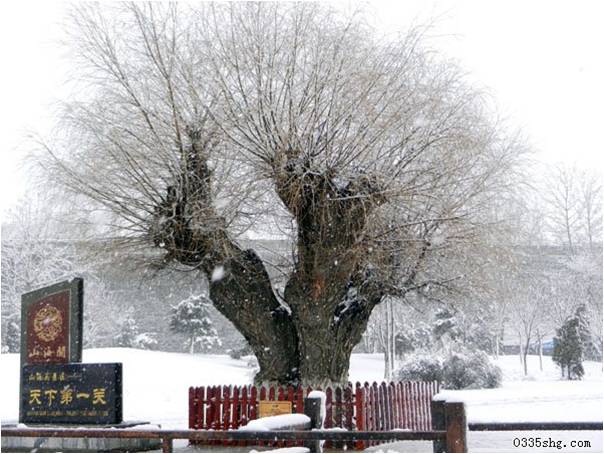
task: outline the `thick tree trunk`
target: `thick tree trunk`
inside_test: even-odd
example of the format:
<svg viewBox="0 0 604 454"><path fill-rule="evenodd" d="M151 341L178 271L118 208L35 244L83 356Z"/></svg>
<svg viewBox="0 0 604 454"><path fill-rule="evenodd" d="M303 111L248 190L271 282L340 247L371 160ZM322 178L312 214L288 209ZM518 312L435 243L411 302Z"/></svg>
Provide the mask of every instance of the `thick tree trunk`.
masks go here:
<svg viewBox="0 0 604 454"><path fill-rule="evenodd" d="M256 378L256 382L289 383L298 381L299 373L298 339L288 309L281 305L274 294L268 274L260 258L251 250L242 250L228 235L224 220L214 209L211 184L212 171L209 166L205 149L207 145L197 133L192 131L190 137L192 144L182 157L182 179L167 189L166 197L156 209L154 226L149 233L154 243L167 251L166 262L173 260L202 269L210 280L210 297L218 311L231 321L248 342L256 355L260 366L260 371Z"/></svg>
<svg viewBox="0 0 604 454"><path fill-rule="evenodd" d="M284 297L291 310L292 319L297 333L300 362L300 377L303 383L318 385L330 383L337 384L347 384L350 356L355 345L360 341L372 310L382 297L380 292L363 287L362 262L366 252L358 241L362 233L369 214L373 208L383 202L379 183L367 176L351 181L344 187L334 182L329 174L315 172L299 150L285 150L274 162L276 193L297 222L297 254L295 268L285 288Z"/></svg>
<svg viewBox="0 0 604 454"><path fill-rule="evenodd" d="M316 386L340 385L348 383L348 374L351 353L355 345L360 342L367 325L371 311L377 302L362 300L351 304L344 311L339 304L335 304L330 300L298 298L294 298L295 292L291 289L285 294L291 297L287 300L292 310L292 317L298 339L298 346L300 366L300 378L303 384L310 384ZM295 281L296 285L301 281Z"/></svg>
<svg viewBox="0 0 604 454"><path fill-rule="evenodd" d="M218 216L213 206L210 169L199 137L191 133L192 146L182 158L183 178L177 185L168 188L165 200L156 208L156 226L149 232L155 244L167 250L166 260L173 260L203 269L210 279L210 297L218 311L230 320L251 346L259 362L260 371L255 378L256 383L303 383L315 386L347 383L350 357L353 347L360 341L372 310L382 297L381 291L369 290L360 263L366 252L357 245L370 209L381 202L380 188L370 177L364 177L341 188L327 176L311 172L297 173L297 166L287 161L275 161L275 182L278 195L297 222L297 257L295 268L285 289L284 298L287 306L281 304L275 295L265 266L254 251L241 249L228 235L222 218Z"/></svg>
<svg viewBox="0 0 604 454"><path fill-rule="evenodd" d="M239 251L237 255L222 264L224 276L210 283L210 296L215 306L226 318L230 320L249 343L259 363L260 371L255 378L256 383L297 383L300 372L300 363L297 334L290 315L285 307L280 304L273 293L269 277L259 257L251 250Z"/></svg>

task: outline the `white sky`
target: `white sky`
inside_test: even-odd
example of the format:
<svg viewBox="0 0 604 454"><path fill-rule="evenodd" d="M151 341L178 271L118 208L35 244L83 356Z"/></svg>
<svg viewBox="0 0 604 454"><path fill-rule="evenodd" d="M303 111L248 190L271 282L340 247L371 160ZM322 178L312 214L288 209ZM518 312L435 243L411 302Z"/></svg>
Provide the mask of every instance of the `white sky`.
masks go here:
<svg viewBox="0 0 604 454"><path fill-rule="evenodd" d="M401 0L394 2L375 2L375 19L386 31L405 30L411 22L424 23L434 16L438 17L430 34L432 46L459 60L461 64L479 84L489 87L503 114L513 125L521 126L538 152L537 158L545 162L564 161L586 167L603 168L604 142L602 138L604 99L604 1L502 0L429 1ZM29 2L11 0L0 2L0 53L1 57L0 86L0 215L13 205L25 190L26 173L19 164L27 149L25 135L29 130L46 135L52 124L53 103L69 95L65 87L68 65L57 42L61 35L61 25L66 5L58 2Z"/></svg>

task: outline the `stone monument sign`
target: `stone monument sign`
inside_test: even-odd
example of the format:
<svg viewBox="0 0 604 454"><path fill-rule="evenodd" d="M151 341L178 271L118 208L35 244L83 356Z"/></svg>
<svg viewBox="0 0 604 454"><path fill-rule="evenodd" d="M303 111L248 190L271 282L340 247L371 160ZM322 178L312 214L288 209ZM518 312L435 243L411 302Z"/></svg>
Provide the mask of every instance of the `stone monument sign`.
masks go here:
<svg viewBox="0 0 604 454"><path fill-rule="evenodd" d="M149 422L143 421L123 422L122 363L82 363L83 311L83 278L69 280L22 295L21 322L21 350L19 422L27 424L39 424L55 427L70 425L89 427L110 427L118 430ZM158 448L161 441L143 438L129 439L51 437L47 438L8 436L2 435L2 449L14 452L33 452L42 449L49 452L137 452Z"/></svg>
<svg viewBox="0 0 604 454"><path fill-rule="evenodd" d="M20 408L23 423L81 424L118 424L122 422L122 363L73 363L71 364L61 364L27 365L22 368L21 375L22 388Z"/></svg>
<svg viewBox="0 0 604 454"><path fill-rule="evenodd" d="M83 281L80 277L69 280L22 295L21 318L21 367L30 364L61 364L71 362L81 362L82 354L83 298Z"/></svg>

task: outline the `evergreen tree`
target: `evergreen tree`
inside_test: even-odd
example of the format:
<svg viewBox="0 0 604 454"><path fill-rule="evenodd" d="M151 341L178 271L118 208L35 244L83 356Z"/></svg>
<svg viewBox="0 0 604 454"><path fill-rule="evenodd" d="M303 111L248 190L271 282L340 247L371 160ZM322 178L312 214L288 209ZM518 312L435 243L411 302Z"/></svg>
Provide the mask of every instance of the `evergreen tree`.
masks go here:
<svg viewBox="0 0 604 454"><path fill-rule="evenodd" d="M589 317L586 306L582 304L575 310L575 315L578 319L578 330L583 348L584 359L599 360L598 350L591 333Z"/></svg>
<svg viewBox="0 0 604 454"><path fill-rule="evenodd" d="M582 364L584 352L584 345L581 336L581 317L578 310L574 315L567 320L556 332L554 339L554 349L552 359L561 369L562 376L566 375L567 379L581 379L584 374L584 370Z"/></svg>
<svg viewBox="0 0 604 454"><path fill-rule="evenodd" d="M429 349L433 343L432 332L429 325L422 325L409 329L405 332L399 332L395 337L395 352L398 357L402 357L406 354L419 350Z"/></svg>
<svg viewBox="0 0 604 454"><path fill-rule="evenodd" d="M211 301L200 295L193 295L174 306L171 311L170 326L172 331L187 335L187 343L190 353L194 353L195 347L197 344L204 350L210 349L216 345L221 345L221 342L213 325L210 314Z"/></svg>
<svg viewBox="0 0 604 454"><path fill-rule="evenodd" d="M7 353L18 353L20 350L20 330L18 318L16 314L11 315L13 316L8 317L6 328L6 335L4 344L7 348Z"/></svg>
<svg viewBox="0 0 604 454"><path fill-rule="evenodd" d="M135 347L136 339L139 334L139 330L138 326L136 322L132 317L128 316L128 317L124 319L120 326L120 329L115 341L115 345L118 347Z"/></svg>
<svg viewBox="0 0 604 454"><path fill-rule="evenodd" d="M434 316L433 335L436 341L440 342L442 348L451 343L459 340L462 336L462 332L460 327L460 323L458 319L458 312L453 308L449 308L445 307L437 311Z"/></svg>

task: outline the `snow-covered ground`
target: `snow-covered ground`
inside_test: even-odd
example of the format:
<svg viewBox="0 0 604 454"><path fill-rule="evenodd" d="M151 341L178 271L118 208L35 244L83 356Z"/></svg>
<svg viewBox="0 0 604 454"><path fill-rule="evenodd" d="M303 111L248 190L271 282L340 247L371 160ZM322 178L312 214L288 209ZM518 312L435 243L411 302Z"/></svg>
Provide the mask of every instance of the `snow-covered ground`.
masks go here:
<svg viewBox="0 0 604 454"><path fill-rule="evenodd" d="M529 376L525 379L517 356L504 356L495 361L502 369L504 376L503 387L494 389L455 391L444 392L464 401L467 407L467 417L469 422L538 421L602 421L603 412L602 405L603 394L602 367L601 363L585 362L586 376L583 381L573 381L561 380L559 371L549 357L543 357L544 371L539 370L538 356L529 357Z"/></svg>
<svg viewBox="0 0 604 454"><path fill-rule="evenodd" d="M124 394L124 420L148 420L165 428L187 428L188 387L193 385L232 384L245 384L250 382L251 372L245 360L236 360L224 355L194 355L130 349L85 349L83 357L84 362L123 362ZM586 375L584 380L571 382L560 379L558 370L548 356L543 359L544 370L540 371L537 357L529 357L529 377L525 379L517 356L507 356L496 361L505 374L502 388L490 390L446 391L466 401L468 421L473 422L510 421L602 421L603 411L602 363L585 362ZM470 433L470 451L523 451L513 447L513 437L528 436L566 440L589 440L592 447L577 449L577 452L602 452L602 432L550 432L533 434L503 433ZM0 361L2 372L0 386L0 418L3 423L18 420L19 358L18 354L1 354ZM380 381L383 373L383 360L380 354L357 354L352 356L350 376L351 381ZM426 442L393 446L395 450L431 449L431 444ZM555 448L544 451L559 451Z"/></svg>

